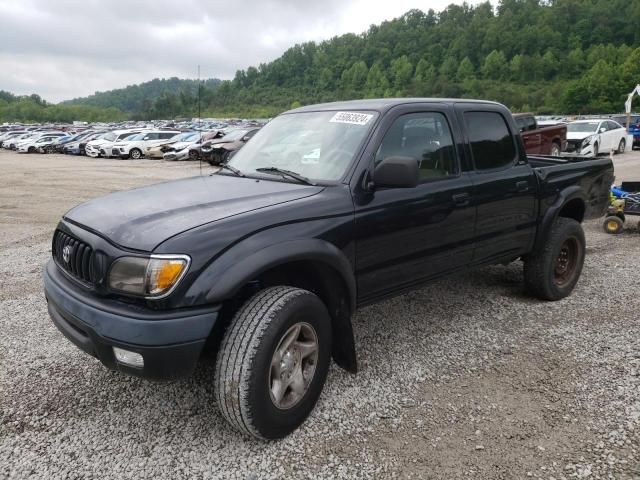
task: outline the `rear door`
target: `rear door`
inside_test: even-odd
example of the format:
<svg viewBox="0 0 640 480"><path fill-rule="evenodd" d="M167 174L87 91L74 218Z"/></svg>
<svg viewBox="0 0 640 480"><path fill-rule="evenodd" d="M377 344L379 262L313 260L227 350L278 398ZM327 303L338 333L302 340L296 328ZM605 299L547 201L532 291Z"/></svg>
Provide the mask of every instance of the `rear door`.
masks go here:
<svg viewBox="0 0 640 480"><path fill-rule="evenodd" d="M452 108L444 104L424 105L412 105L394 109L394 113L389 113L380 129L385 134L379 140L374 139L364 156L372 168L388 156L414 157L419 164L421 181L415 188L376 188L372 191L354 192L356 235L356 269L359 297L364 302L423 282L444 272L463 267L471 260L475 211L470 198L471 182L468 174L460 166L460 151L454 140L458 128Z"/></svg>
<svg viewBox="0 0 640 480"><path fill-rule="evenodd" d="M467 138L467 148L473 163L473 170L470 177L473 184L472 197L477 209L475 228L475 245L472 263L489 263L520 255L528 251L535 235L536 217L536 181L534 172L526 161L526 155L522 153L514 135L512 123L507 120L507 112L500 107L487 104L458 104L456 108L459 120L464 127Z"/></svg>

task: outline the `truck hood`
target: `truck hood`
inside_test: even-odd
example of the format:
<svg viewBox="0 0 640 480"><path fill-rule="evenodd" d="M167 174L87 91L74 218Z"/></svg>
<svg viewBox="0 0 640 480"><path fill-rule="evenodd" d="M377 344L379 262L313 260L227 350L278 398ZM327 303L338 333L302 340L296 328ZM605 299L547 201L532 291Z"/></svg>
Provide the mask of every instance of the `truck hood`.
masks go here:
<svg viewBox="0 0 640 480"><path fill-rule="evenodd" d="M323 188L299 184L237 177L228 175L212 175L187 178L116 193L89 201L74 208L65 214L64 219L84 227L125 248L144 251L151 251L166 239L189 229L254 210L307 197L320 192Z"/></svg>

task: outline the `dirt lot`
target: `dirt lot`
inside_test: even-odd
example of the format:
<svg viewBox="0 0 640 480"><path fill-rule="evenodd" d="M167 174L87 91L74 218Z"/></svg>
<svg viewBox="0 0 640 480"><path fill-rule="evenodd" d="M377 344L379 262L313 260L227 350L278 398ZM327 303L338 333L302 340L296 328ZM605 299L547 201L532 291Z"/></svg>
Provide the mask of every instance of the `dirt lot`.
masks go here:
<svg viewBox="0 0 640 480"><path fill-rule="evenodd" d="M486 268L471 274L449 278L398 298L361 310L354 320L361 372L356 377L333 367L324 394L312 416L301 429L281 442L261 443L241 437L225 425L214 404L211 364L205 362L192 379L160 385L109 371L69 343L48 320L40 273L50 254L50 237L61 214L81 201L113 191L200 173L197 164L172 164L159 161L110 161L52 155L23 155L0 151L2 182L0 189L0 478L439 478L509 479L514 478L640 478L640 281L640 233L634 218L622 236L605 235L598 220L586 224L588 253L582 279L572 297L556 303L537 302L523 294L521 264ZM640 179L640 152L615 157L617 179Z"/></svg>

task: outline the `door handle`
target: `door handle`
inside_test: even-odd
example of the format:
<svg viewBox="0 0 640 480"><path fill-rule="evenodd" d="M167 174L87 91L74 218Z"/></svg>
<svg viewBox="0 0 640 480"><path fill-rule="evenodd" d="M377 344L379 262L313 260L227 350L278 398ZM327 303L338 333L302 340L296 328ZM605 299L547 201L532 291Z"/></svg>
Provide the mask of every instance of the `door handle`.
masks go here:
<svg viewBox="0 0 640 480"><path fill-rule="evenodd" d="M529 189L529 183L526 181L520 181L516 183L516 188L517 192L527 192Z"/></svg>
<svg viewBox="0 0 640 480"><path fill-rule="evenodd" d="M466 193L461 193L452 195L452 199L455 205L460 207L469 205L470 201L470 197L469 193L464 192Z"/></svg>

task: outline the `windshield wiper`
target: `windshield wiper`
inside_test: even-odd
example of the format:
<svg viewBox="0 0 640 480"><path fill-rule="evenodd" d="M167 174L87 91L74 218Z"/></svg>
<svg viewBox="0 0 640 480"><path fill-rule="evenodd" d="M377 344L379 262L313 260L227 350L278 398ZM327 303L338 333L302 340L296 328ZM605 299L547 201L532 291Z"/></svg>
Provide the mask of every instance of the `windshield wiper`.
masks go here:
<svg viewBox="0 0 640 480"><path fill-rule="evenodd" d="M276 167L262 167L254 169L258 172L270 174L278 174L284 177L290 177L303 183L314 186L316 185L316 183L300 174L296 172Z"/></svg>
<svg viewBox="0 0 640 480"><path fill-rule="evenodd" d="M230 171L236 175L241 177L245 177L245 174L243 173L238 169L228 164L223 163L220 166L221 169L226 169Z"/></svg>

